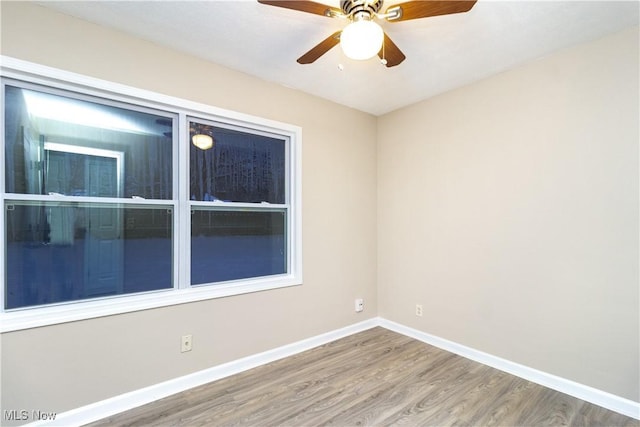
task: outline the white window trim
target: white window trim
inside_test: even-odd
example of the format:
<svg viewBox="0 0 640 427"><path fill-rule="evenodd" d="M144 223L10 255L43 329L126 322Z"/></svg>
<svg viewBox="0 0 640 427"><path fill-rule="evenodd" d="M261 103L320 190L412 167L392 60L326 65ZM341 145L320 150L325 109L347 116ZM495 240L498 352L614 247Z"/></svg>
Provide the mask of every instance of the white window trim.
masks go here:
<svg viewBox="0 0 640 427"><path fill-rule="evenodd" d="M131 103L138 106L162 109L179 113L178 144L184 148L174 151L174 169L178 177L178 199L157 201L161 204L178 204L181 208L174 219L174 246L179 254L173 260L188 259L190 247L188 233L184 232L184 224L189 224L190 205L187 179L188 161L187 149L186 120L187 116L202 117L263 132L280 135L289 139L289 205L290 211L288 217L289 270L286 274L238 280L211 285L189 286L189 273L176 264L174 274L174 287L170 289L47 305L4 311L5 271L5 193L0 191L0 239L0 275L3 279L0 294L2 301L0 316L0 332L7 332L125 313L291 286L302 285L301 166L302 129L297 126L254 116L90 77L5 56L0 56L0 76L81 93ZM238 203L216 203L216 206L240 207ZM5 188L5 177L3 172L0 176L0 190ZM0 164L5 165L3 145L0 150ZM23 195L19 198L29 199L30 195ZM269 205L275 209L284 205ZM65 196L65 200L77 200Z"/></svg>

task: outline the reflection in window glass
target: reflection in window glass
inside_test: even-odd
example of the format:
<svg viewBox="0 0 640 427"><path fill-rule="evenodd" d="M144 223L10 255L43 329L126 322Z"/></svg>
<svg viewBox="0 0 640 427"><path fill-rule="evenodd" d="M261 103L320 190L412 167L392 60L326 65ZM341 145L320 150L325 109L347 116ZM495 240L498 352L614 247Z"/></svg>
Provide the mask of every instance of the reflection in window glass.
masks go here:
<svg viewBox="0 0 640 427"><path fill-rule="evenodd" d="M190 199L196 201L213 201L218 200L235 202L284 204L286 195L285 180L285 140L203 124L190 121L190 136L193 142L195 135L210 137L213 144L210 148L204 149L196 147L194 143L190 144Z"/></svg>
<svg viewBox="0 0 640 427"><path fill-rule="evenodd" d="M219 211L195 210L192 215L191 258L191 284L200 284L255 277L283 274L287 271L285 224L285 211Z"/></svg>
<svg viewBox="0 0 640 427"><path fill-rule="evenodd" d="M5 167L6 188L8 193L34 194L45 195L55 193L72 196L117 197L141 197L147 199L172 199L172 149L173 119L169 117L90 102L7 85L5 91Z"/></svg>
<svg viewBox="0 0 640 427"><path fill-rule="evenodd" d="M11 202L6 205L6 294L5 308L10 309L99 297L172 288L172 216L167 207L129 206L123 208L73 203L39 202Z"/></svg>
<svg viewBox="0 0 640 427"><path fill-rule="evenodd" d="M228 294L299 284L300 257L292 242L298 242L298 201L292 193L299 179L297 128L273 126L265 121L194 111L190 104L153 95L146 102L119 91L113 93L100 86L90 90L58 77L33 79L27 74L18 73L1 81L3 160L0 194L3 281L1 294L5 309L28 312L35 318L53 304L84 302L71 309L91 316L95 306L106 307L114 303L114 311L129 310L131 301L147 301L145 294L135 298L131 295L175 288L176 292L149 295L152 305L173 302L174 295L184 295L190 285L210 284ZM198 286L196 299L219 296ZM176 283L176 277L191 277L191 283ZM181 158L187 168L173 168ZM108 297L108 305L93 302ZM67 313L63 308L49 311Z"/></svg>

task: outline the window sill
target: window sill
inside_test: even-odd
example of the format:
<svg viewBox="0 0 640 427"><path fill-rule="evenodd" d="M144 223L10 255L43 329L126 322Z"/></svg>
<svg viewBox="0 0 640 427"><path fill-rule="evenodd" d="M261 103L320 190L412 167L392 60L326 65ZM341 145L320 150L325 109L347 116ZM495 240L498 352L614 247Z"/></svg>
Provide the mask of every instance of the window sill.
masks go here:
<svg viewBox="0 0 640 427"><path fill-rule="evenodd" d="M281 275L272 277L223 283L216 285L200 285L186 289L171 289L127 296L117 296L81 302L74 302L48 306L41 306L0 313L0 333L16 331L70 322L128 313L138 311L237 295L299 285L303 282L294 275Z"/></svg>

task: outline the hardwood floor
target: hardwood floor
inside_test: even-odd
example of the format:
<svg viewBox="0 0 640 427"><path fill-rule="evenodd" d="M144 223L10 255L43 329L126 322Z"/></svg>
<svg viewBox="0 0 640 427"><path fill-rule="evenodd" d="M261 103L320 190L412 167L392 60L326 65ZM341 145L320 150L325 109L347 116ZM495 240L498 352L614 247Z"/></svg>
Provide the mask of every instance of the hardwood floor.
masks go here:
<svg viewBox="0 0 640 427"><path fill-rule="evenodd" d="M90 426L148 426L357 426L361 425L450 426L468 425L481 426L640 426L638 421L469 360L405 336L377 327L296 355L180 393L97 422Z"/></svg>

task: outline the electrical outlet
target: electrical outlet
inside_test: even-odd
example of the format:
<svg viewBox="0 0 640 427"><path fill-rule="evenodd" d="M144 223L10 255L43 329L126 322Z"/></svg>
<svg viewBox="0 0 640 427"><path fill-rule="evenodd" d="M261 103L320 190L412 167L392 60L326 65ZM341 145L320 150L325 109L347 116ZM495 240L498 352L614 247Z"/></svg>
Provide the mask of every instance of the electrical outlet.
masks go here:
<svg viewBox="0 0 640 427"><path fill-rule="evenodd" d="M192 335L185 335L181 337L181 352L188 352L192 350Z"/></svg>
<svg viewBox="0 0 640 427"><path fill-rule="evenodd" d="M360 298L355 300L355 311L358 312L362 312L364 309L364 300Z"/></svg>
<svg viewBox="0 0 640 427"><path fill-rule="evenodd" d="M423 315L423 308L421 304L416 304L415 311L416 316L422 317Z"/></svg>

